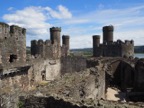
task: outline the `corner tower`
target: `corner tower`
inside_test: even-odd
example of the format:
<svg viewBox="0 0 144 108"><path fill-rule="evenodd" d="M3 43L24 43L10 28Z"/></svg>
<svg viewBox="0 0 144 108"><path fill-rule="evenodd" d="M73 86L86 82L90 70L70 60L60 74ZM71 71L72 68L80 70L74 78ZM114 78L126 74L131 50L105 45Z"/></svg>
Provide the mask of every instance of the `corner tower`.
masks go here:
<svg viewBox="0 0 144 108"><path fill-rule="evenodd" d="M97 50L100 44L100 35L93 35L93 56L99 56L97 55L98 51Z"/></svg>

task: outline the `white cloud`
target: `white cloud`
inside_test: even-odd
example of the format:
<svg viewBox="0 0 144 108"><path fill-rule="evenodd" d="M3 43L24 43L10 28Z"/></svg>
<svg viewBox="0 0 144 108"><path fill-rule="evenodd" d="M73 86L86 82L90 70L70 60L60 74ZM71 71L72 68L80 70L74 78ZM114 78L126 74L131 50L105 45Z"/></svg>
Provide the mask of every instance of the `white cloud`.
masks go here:
<svg viewBox="0 0 144 108"><path fill-rule="evenodd" d="M80 47L82 48L87 47L91 47L92 44L87 44L91 41L92 43L92 33L99 34L97 35L101 34L102 36L102 28L103 26L112 24L115 28L114 35L115 42L118 39L125 40L129 40L133 39L135 41L135 45L144 45L144 39L143 41L144 35L144 24L143 19L144 21L144 15L143 13L144 9L144 5L140 5L140 6L133 7L121 9L107 9L95 10L95 11L80 15L77 17L73 16L73 18L69 20L65 20L63 23L67 25L71 25L68 30L72 29L70 28L72 27L76 29L68 32L68 33L79 37L70 37L73 38L72 41L71 46L74 48ZM80 33L74 34L77 32L79 32L80 30L81 34ZM89 27L89 25L92 25L92 27ZM85 32L85 30L87 32L87 36ZM74 41L74 39L77 39L77 41ZM102 41L102 38L101 39Z"/></svg>
<svg viewBox="0 0 144 108"><path fill-rule="evenodd" d="M49 29L52 25L49 20L52 20L52 18L62 19L69 18L73 15L68 11L68 9L67 8L61 5L58 6L58 11L55 11L53 10L49 7L34 7L34 6L23 8L25 9L15 11L14 13L9 14L5 14L3 17L3 19L9 23L11 25L18 25L27 29L27 40L34 39L48 39L49 31ZM11 9L13 8L9 8L9 10ZM29 41L29 43L28 46L30 43ZM51 10L48 10L49 9Z"/></svg>
<svg viewBox="0 0 144 108"><path fill-rule="evenodd" d="M10 7L6 10L10 11L14 9L14 7Z"/></svg>
<svg viewBox="0 0 144 108"><path fill-rule="evenodd" d="M91 36L85 35L81 36L83 35L78 35L74 37L71 37L70 40L70 48L92 48L92 36L90 35Z"/></svg>
<svg viewBox="0 0 144 108"><path fill-rule="evenodd" d="M49 7L27 7L22 10L17 10L15 13L11 14L7 14L3 16L3 19L10 23L11 24L17 24L23 27L26 27L28 32L27 37L28 35L28 41L31 39L39 39L37 38L47 39L49 35L49 29L52 25L57 26L61 26L62 28L62 34L67 34L71 36L70 42L71 48L77 48L92 47L92 35L97 35L97 34L102 36L102 27L106 25L112 24L115 28L114 35L114 40L119 39L123 40L127 39L129 40L133 39L135 41L135 45L140 45L144 44L144 39L143 41L144 35L144 29L143 31L144 24L143 19L144 21L144 15L143 13L144 9L144 5L137 6L128 8L118 9L105 9L105 5L104 7L100 4L97 10L92 11L87 13L82 13L77 15L73 14L69 11L69 9L61 5L58 6L57 9L53 9Z"/></svg>
<svg viewBox="0 0 144 108"><path fill-rule="evenodd" d="M47 30L50 26L50 24L45 21L47 21L47 17L44 13L41 7L27 7L22 10L17 10L15 13L11 14L7 14L3 16L3 19L7 21L11 25L13 24L18 25L27 29L28 36L30 33L31 37L33 35L34 37L32 38L36 37L41 38L37 36L44 36L48 34L48 31Z"/></svg>
<svg viewBox="0 0 144 108"><path fill-rule="evenodd" d="M45 9L49 12L50 16L54 18L63 19L71 18L72 16L71 12L65 7L61 5L58 6L58 11L56 11L50 8L51 7L46 7Z"/></svg>

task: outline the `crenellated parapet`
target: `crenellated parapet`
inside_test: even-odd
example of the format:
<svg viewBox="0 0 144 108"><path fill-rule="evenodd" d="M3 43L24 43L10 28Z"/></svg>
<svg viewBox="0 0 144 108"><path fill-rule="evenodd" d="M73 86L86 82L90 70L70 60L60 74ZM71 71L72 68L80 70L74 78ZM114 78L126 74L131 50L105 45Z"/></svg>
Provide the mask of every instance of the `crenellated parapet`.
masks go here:
<svg viewBox="0 0 144 108"><path fill-rule="evenodd" d="M1 22L0 23L0 42L9 37L9 25L5 23Z"/></svg>
<svg viewBox="0 0 144 108"><path fill-rule="evenodd" d="M11 27L10 25L10 33L15 34L21 34L25 35L26 33L26 29L24 28L22 28L16 25L12 25Z"/></svg>
<svg viewBox="0 0 144 108"><path fill-rule="evenodd" d="M125 44L128 45L133 45L134 43L134 41L132 40L128 41L130 40L125 40Z"/></svg>
<svg viewBox="0 0 144 108"><path fill-rule="evenodd" d="M9 31L9 25L5 23L1 22L0 23L0 33L8 33Z"/></svg>
<svg viewBox="0 0 144 108"><path fill-rule="evenodd" d="M110 26L105 26L103 27L103 31L114 31L114 26L112 25L108 25Z"/></svg>
<svg viewBox="0 0 144 108"><path fill-rule="evenodd" d="M39 40L38 41L38 46L43 45L44 45L44 41L41 39Z"/></svg>
<svg viewBox="0 0 144 108"><path fill-rule="evenodd" d="M61 32L61 27L52 27L51 29L50 27L50 32L57 31Z"/></svg>
<svg viewBox="0 0 144 108"><path fill-rule="evenodd" d="M16 39L20 37L23 36L25 37L26 33L26 29L18 26L17 25L13 25L9 26L8 24L1 22L0 23L0 40L2 41L4 39L10 38L10 36L16 37L14 38Z"/></svg>

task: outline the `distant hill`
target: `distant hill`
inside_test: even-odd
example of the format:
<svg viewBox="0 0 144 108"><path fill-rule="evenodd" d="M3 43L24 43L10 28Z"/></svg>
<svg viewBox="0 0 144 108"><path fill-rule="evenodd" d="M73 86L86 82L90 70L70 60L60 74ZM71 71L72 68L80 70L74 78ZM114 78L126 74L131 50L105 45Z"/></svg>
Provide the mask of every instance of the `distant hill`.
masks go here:
<svg viewBox="0 0 144 108"><path fill-rule="evenodd" d="M87 51L92 52L92 48L83 48L79 49L70 49L70 51Z"/></svg>
<svg viewBox="0 0 144 108"><path fill-rule="evenodd" d="M84 48L82 49L72 49L69 51L76 52L92 52L93 51L92 48ZM134 48L134 52L137 53L144 53L144 45L142 46L135 46Z"/></svg>
<svg viewBox="0 0 144 108"><path fill-rule="evenodd" d="M93 49L91 48L83 48L79 49L70 49L71 52L76 53L89 53L90 54L91 53L92 55ZM135 46L134 51L136 53L144 53L144 45L142 46ZM30 54L30 47L26 47L27 54Z"/></svg>
<svg viewBox="0 0 144 108"><path fill-rule="evenodd" d="M135 46L134 50L136 54L137 53L144 53L144 46Z"/></svg>

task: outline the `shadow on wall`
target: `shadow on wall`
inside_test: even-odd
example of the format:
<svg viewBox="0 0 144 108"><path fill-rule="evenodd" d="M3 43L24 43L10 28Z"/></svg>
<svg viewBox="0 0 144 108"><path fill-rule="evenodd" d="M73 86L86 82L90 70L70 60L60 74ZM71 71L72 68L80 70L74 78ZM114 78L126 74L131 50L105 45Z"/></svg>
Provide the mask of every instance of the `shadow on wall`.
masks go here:
<svg viewBox="0 0 144 108"><path fill-rule="evenodd" d="M107 87L110 86L118 88L122 90L122 91L126 91L128 87L129 88L133 88L134 86L134 71L135 73L134 69L130 64L123 61L119 61L121 62L116 65L115 64L117 63L111 64L112 71L111 69L112 73L110 74L111 73L106 73L106 83Z"/></svg>
<svg viewBox="0 0 144 108"><path fill-rule="evenodd" d="M29 70L31 66L27 66L23 67L20 67L16 69L18 70L11 70L11 69L7 71L9 72L1 74L0 78L3 79L10 77L13 77L23 75L28 74L28 70ZM2 69L2 71L3 71L3 70Z"/></svg>
<svg viewBox="0 0 144 108"><path fill-rule="evenodd" d="M90 107L82 106L78 106L73 104L69 102L67 102L62 99L56 99L53 97L30 97L26 99L25 98L21 96L20 98L19 96L19 104L17 105L21 105L21 108L88 108Z"/></svg>

